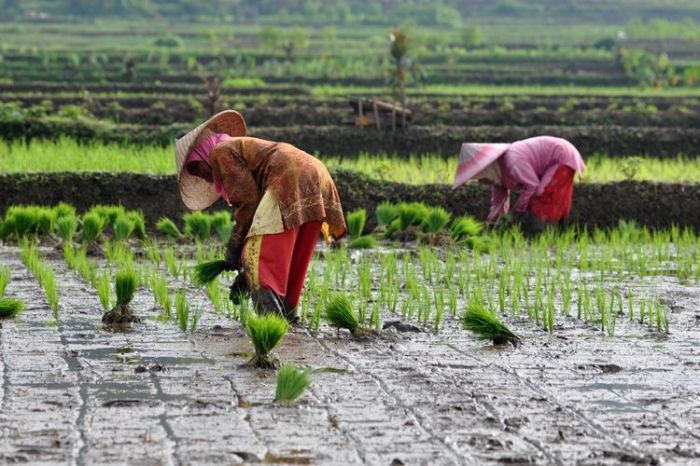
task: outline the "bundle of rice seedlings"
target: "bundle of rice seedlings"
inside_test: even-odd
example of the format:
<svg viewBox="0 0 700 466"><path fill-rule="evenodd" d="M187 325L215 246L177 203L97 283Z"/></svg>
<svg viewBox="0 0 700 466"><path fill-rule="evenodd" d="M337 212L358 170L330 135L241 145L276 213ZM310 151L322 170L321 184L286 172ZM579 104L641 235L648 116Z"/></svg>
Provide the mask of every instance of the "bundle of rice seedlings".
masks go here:
<svg viewBox="0 0 700 466"><path fill-rule="evenodd" d="M231 217L231 214L227 211L220 211L215 213L211 217L211 224L218 238L221 242L226 243L231 237L232 231L234 226L234 222Z"/></svg>
<svg viewBox="0 0 700 466"><path fill-rule="evenodd" d="M174 222L170 219L165 217L161 217L156 225L156 230L172 238L176 239L180 239L182 236L182 234L177 227Z"/></svg>
<svg viewBox="0 0 700 466"><path fill-rule="evenodd" d="M37 234L47 235L51 234L54 230L55 223L56 221L56 217L54 209L46 207L39 207L36 212L37 218Z"/></svg>
<svg viewBox="0 0 700 466"><path fill-rule="evenodd" d="M384 201L377 205L376 212L377 221L379 227L384 228L388 227L391 222L398 217L399 213L398 207L394 204L389 201Z"/></svg>
<svg viewBox="0 0 700 466"><path fill-rule="evenodd" d="M465 312L461 317L461 322L464 328L476 334L476 337L481 340L491 340L494 344L499 345L510 343L517 347L521 342L520 337L514 333L503 323L499 320L497 316L488 310L480 303L472 301Z"/></svg>
<svg viewBox="0 0 700 466"><path fill-rule="evenodd" d="M82 221L83 222L82 229L82 239L84 242L93 243L99 239L103 232L106 225L103 217L93 212L89 212L84 215Z"/></svg>
<svg viewBox="0 0 700 466"><path fill-rule="evenodd" d="M258 316L249 316L246 320L246 329L251 339L255 349L255 354L248 364L254 367L263 368L276 368L278 361L270 355L271 351L277 347L288 331L288 324L285 318L272 314L267 314Z"/></svg>
<svg viewBox="0 0 700 466"><path fill-rule="evenodd" d="M123 206L111 205L103 205L99 204L93 206L86 214L95 214L102 218L105 227L112 227L116 221L120 216L126 215L126 211Z"/></svg>
<svg viewBox="0 0 700 466"><path fill-rule="evenodd" d="M38 207L36 210L36 233L44 235L48 235L52 233L54 228L56 218L55 217L55 212L52 208Z"/></svg>
<svg viewBox="0 0 700 466"><path fill-rule="evenodd" d="M57 220L66 217L77 217L76 209L74 206L61 201L54 208L55 216Z"/></svg>
<svg viewBox="0 0 700 466"><path fill-rule="evenodd" d="M340 329L347 329L353 337L358 338L367 336L371 333L369 329L360 324L360 321L354 309L351 300L345 295L337 293L330 297L326 305L324 316L328 323Z"/></svg>
<svg viewBox="0 0 700 466"><path fill-rule="evenodd" d="M125 215L120 215L115 221L113 227L114 238L118 241L122 242L127 240L130 237L134 230L135 225L129 217Z"/></svg>
<svg viewBox="0 0 700 466"><path fill-rule="evenodd" d="M483 230L483 223L470 216L461 216L454 219L450 228L452 238L455 242L459 242L471 237L479 236Z"/></svg>
<svg viewBox="0 0 700 466"><path fill-rule="evenodd" d="M115 279L115 291L117 304L113 309L105 313L102 318L102 322L106 324L126 324L134 322L140 322L140 318L132 314L129 305L133 298L138 284L138 275L132 270L127 268L117 272Z"/></svg>
<svg viewBox="0 0 700 466"><path fill-rule="evenodd" d="M18 299L12 298L0 297L0 318L13 318L18 316L25 307L25 303Z"/></svg>
<svg viewBox="0 0 700 466"><path fill-rule="evenodd" d="M296 401L304 392L310 384L311 380L311 371L308 369L300 369L289 363L284 363L279 369L277 375L276 392L274 402L283 403L287 404Z"/></svg>
<svg viewBox="0 0 700 466"><path fill-rule="evenodd" d="M4 296L5 291L10 280L10 272L9 268L5 267L0 267L0 297Z"/></svg>
<svg viewBox="0 0 700 466"><path fill-rule="evenodd" d="M376 239L371 236L362 236L366 222L367 214L365 209L358 209L348 214L346 218L351 241L349 245L350 248L355 248L360 249L371 248L376 245Z"/></svg>
<svg viewBox="0 0 700 466"><path fill-rule="evenodd" d="M366 219L367 215L366 209L358 209L354 211L349 213L348 213L346 217L347 227L349 233L352 238L357 238L361 237L366 223Z"/></svg>
<svg viewBox="0 0 700 466"><path fill-rule="evenodd" d="M38 212L34 207L14 206L7 211L3 228L7 235L14 234L17 240L35 232L38 222Z"/></svg>
<svg viewBox="0 0 700 466"><path fill-rule="evenodd" d="M348 247L355 249L367 249L375 247L377 242L376 238L372 236L366 235L351 240Z"/></svg>
<svg viewBox="0 0 700 466"><path fill-rule="evenodd" d="M220 274L226 270L226 262L223 260L213 260L209 261L203 262L195 266L193 281L196 286L205 286L213 282Z"/></svg>
<svg viewBox="0 0 700 466"><path fill-rule="evenodd" d="M58 218L56 222L56 230L57 234L62 241L67 244L71 243L77 231L78 225L78 221L77 217L70 215L65 215Z"/></svg>
<svg viewBox="0 0 700 466"><path fill-rule="evenodd" d="M431 235L435 235L445 229L451 218L451 214L441 207L435 207L430 209L427 216L421 226L423 231Z"/></svg>
<svg viewBox="0 0 700 466"><path fill-rule="evenodd" d="M133 233L138 239L142 240L146 238L146 230L145 223L146 225L145 217L142 211L137 210L135 211L129 211L125 216L133 223Z"/></svg>
<svg viewBox="0 0 700 466"><path fill-rule="evenodd" d="M202 212L197 211L191 213L185 214L183 218L185 222L185 234L199 241L207 241L211 236L211 218L209 215Z"/></svg>

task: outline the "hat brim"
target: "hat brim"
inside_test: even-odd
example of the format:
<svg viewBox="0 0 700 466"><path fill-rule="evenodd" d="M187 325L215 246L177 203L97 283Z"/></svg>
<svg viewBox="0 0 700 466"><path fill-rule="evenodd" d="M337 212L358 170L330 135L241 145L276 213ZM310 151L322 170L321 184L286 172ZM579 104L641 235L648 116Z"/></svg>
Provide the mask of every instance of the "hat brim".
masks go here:
<svg viewBox="0 0 700 466"><path fill-rule="evenodd" d="M464 143L460 152L460 162L456 171L453 189L457 188L474 177L495 161L508 150L511 144L499 143Z"/></svg>
<svg viewBox="0 0 700 466"><path fill-rule="evenodd" d="M205 128L217 133L227 134L232 137L241 137L247 135L247 129L243 117L239 112L232 110L226 110L215 115L176 141L175 150L178 178L179 191L184 205L191 210L202 210L208 208L220 197L215 188L214 184L196 176L191 175L185 168L186 161L195 143Z"/></svg>

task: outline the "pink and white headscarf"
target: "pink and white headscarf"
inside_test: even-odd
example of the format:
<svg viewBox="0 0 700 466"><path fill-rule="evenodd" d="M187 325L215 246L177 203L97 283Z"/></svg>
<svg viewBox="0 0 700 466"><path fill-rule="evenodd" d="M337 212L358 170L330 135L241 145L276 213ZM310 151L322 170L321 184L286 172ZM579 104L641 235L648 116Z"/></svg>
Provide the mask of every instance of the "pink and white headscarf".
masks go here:
<svg viewBox="0 0 700 466"><path fill-rule="evenodd" d="M490 166L502 155L508 150L511 144L497 143L464 143L461 148L460 155L460 159L455 178L453 190L469 180L474 178L478 175L483 174L485 178L492 178L496 176L500 177L500 173L496 174L498 168L494 166L492 170L485 170Z"/></svg>
<svg viewBox="0 0 700 466"><path fill-rule="evenodd" d="M212 170L210 159L211 152L218 144L233 138L227 134L218 133L206 137L195 146L191 151L186 161L185 166L189 163L199 161L204 162ZM212 171L213 180L216 192L223 198L227 205L232 206L232 205L224 188L221 178Z"/></svg>

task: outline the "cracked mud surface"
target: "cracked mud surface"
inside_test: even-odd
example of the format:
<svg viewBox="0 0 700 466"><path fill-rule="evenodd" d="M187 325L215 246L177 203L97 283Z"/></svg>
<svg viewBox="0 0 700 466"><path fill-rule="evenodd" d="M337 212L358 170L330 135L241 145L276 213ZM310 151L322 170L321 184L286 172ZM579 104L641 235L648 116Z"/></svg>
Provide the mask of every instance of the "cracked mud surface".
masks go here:
<svg viewBox="0 0 700 466"><path fill-rule="evenodd" d="M96 293L59 259L47 260L59 276L60 313L57 325L41 288L20 262L17 248L0 246L0 262L11 268L12 278L6 294L24 299L28 308L17 319L0 322L0 463L65 464L207 465L212 464L523 464L699 464L700 452L700 290L660 276L655 293L671 305L669 335L664 338L621 321L615 339L575 322L564 320L552 337L526 323L517 327L526 343L517 349L484 345L460 330L454 318L447 319L439 335L428 332L392 332L392 338L355 342L324 327L319 333L296 327L276 353L281 360L316 368L310 390L293 406L273 405L275 373L241 367L252 347L239 323L210 311L205 293L190 288L188 297L205 311L195 333L183 333L174 323L154 320L159 311L149 290L139 289L132 307L145 320L126 332L105 332L100 321L102 311Z"/></svg>

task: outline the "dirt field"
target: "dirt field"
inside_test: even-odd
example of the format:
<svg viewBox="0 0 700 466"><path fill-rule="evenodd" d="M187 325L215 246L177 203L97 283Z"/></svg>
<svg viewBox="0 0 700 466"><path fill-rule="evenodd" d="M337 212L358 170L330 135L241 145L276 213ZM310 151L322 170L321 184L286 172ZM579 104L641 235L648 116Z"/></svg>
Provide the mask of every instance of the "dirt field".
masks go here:
<svg viewBox="0 0 700 466"><path fill-rule="evenodd" d="M189 300L205 311L195 334L183 333L173 323L152 320L159 312L149 291L140 288L133 306L145 320L127 333L106 332L100 323L101 309L96 293L59 259L48 260L59 276L60 322L56 326L42 289L20 262L17 248L4 246L0 248L0 262L11 268L13 278L5 294L24 299L29 306L19 318L0 322L0 463L181 465L198 464L433 464L700 464L700 288L678 285L674 278L659 278L654 292L669 308L669 334L665 337L620 319L615 339L574 319L562 320L552 337L527 322L507 319L522 334L525 344L518 348L497 348L478 342L448 317L440 334L387 331L379 341L356 342L325 327L319 334L296 327L277 352L280 359L315 368L311 387L298 403L287 407L274 404L274 373L241 367L253 347L238 322L214 314L203 291L191 289Z"/></svg>

